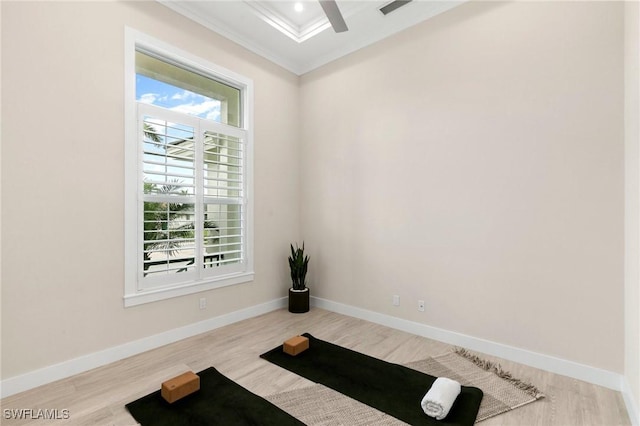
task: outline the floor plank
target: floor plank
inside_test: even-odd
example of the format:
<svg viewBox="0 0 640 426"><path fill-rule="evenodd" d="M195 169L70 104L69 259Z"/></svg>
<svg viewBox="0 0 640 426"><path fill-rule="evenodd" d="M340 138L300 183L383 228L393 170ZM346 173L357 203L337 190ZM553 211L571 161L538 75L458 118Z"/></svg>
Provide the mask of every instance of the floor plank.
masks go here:
<svg viewBox="0 0 640 426"><path fill-rule="evenodd" d="M188 370L199 371L213 365L221 372L256 394L264 396L309 385L309 381L258 358L260 354L278 345L291 336L308 332L319 338L392 362L405 363L445 353L451 349L450 345L361 320L312 307L310 312L303 314L292 314L283 309L230 325L159 348L65 379L5 398L0 402L3 409L47 409L69 410L69 419L52 421L56 425L136 425L135 421L125 408L125 404L158 389L161 382ZM486 356L520 379L533 383L545 393L546 398L483 422L483 426L522 425L558 426L583 425L606 426L631 425L619 392L497 358ZM2 417L2 425L41 425L47 423L40 420L15 420Z"/></svg>

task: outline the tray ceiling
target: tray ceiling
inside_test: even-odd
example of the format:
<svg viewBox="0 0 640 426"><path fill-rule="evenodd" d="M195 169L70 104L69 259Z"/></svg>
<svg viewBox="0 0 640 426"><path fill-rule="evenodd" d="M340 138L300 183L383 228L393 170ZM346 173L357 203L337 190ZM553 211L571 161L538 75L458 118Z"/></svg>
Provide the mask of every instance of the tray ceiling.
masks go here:
<svg viewBox="0 0 640 426"><path fill-rule="evenodd" d="M162 4L192 20L236 42L254 52L299 75L303 74L334 60L457 6L465 1L437 1L415 0L408 2L386 16L379 10L391 1L359 0L340 0L336 2L345 20L349 30L341 33L335 33L317 0L292 1L288 0L232 0L202 1L157 0Z"/></svg>

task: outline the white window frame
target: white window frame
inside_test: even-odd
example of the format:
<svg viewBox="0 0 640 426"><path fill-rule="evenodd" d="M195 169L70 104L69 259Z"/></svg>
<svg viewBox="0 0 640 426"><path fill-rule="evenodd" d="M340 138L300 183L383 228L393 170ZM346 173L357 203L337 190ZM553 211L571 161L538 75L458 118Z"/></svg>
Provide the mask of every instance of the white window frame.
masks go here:
<svg viewBox="0 0 640 426"><path fill-rule="evenodd" d="M241 283L252 281L254 276L253 257L253 84L252 80L174 47L168 44L131 28L125 28L125 103L124 190L125 194L124 225L125 280L124 297L124 307L133 306ZM244 247L243 260L239 267L229 268L220 268L221 273L212 272L215 268L207 268L205 273L199 273L187 282L177 273L174 280L167 280L161 285L150 287L143 285L141 246L142 232L142 192L141 188L142 176L142 166L138 122L139 111L135 90L135 54L137 49L152 52L162 57L189 68L203 72L215 79L240 89L242 110L241 129L214 122L202 124L200 130L223 130L232 134L241 135L244 141L244 198L243 202L244 234ZM160 107L144 108L147 111Z"/></svg>

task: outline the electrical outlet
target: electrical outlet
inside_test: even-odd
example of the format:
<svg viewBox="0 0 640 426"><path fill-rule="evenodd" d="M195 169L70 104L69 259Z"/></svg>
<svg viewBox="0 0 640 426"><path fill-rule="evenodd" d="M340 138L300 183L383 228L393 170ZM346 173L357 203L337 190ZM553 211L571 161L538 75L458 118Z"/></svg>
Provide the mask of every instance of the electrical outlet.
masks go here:
<svg viewBox="0 0 640 426"><path fill-rule="evenodd" d="M418 303L418 310L422 312L426 311L425 310L425 301L423 300L419 300Z"/></svg>
<svg viewBox="0 0 640 426"><path fill-rule="evenodd" d="M400 299L399 295L393 295L393 302L392 302L394 306L399 306L400 304Z"/></svg>
<svg viewBox="0 0 640 426"><path fill-rule="evenodd" d="M199 301L199 308L202 310L206 309L206 305L207 303L206 298L200 298Z"/></svg>

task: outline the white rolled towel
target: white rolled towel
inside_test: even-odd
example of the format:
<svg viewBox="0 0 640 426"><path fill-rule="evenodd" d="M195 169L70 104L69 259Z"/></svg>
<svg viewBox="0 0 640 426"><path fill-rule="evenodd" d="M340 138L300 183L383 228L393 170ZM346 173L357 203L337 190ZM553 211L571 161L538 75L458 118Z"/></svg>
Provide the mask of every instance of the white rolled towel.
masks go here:
<svg viewBox="0 0 640 426"><path fill-rule="evenodd" d="M438 420L444 419L448 414L457 397L461 391L461 386L458 382L448 378L442 377L438 377L421 401L421 406L425 414Z"/></svg>

